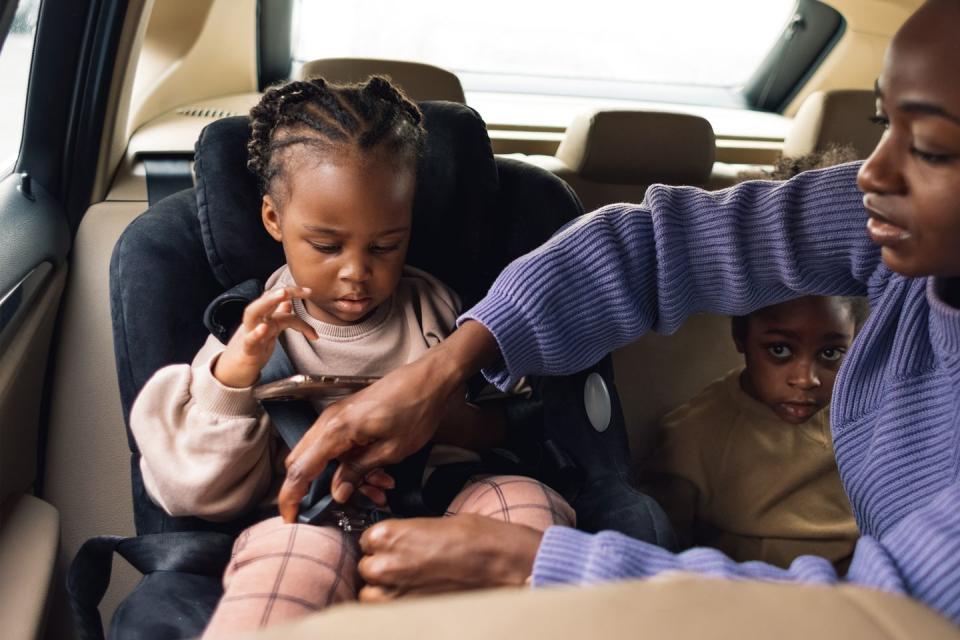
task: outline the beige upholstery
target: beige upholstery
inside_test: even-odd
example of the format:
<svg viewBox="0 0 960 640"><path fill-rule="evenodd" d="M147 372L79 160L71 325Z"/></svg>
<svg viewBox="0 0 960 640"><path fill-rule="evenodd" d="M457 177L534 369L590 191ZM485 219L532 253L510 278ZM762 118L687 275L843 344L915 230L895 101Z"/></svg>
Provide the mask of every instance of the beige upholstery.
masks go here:
<svg viewBox="0 0 960 640"><path fill-rule="evenodd" d="M113 347L108 282L108 267L113 246L122 231L147 205L142 202L114 202L95 205L86 212L78 231L72 253L72 269L67 283L58 330L54 362L43 497L60 511L62 523L62 541L59 560L60 578L82 542L92 536L109 534L130 535L134 534L129 458L120 403ZM131 591L139 574L116 555L111 585L100 611L108 622L119 599ZM48 638L69 638L70 616L61 591L55 598Z"/></svg>
<svg viewBox="0 0 960 640"><path fill-rule="evenodd" d="M638 468L651 451L659 419L666 413L691 398L711 381L743 363L743 359L736 351L730 336L730 321L726 316L698 315L690 318L675 334L668 336L648 333L630 345L613 353L617 387L625 415L633 459Z"/></svg>
<svg viewBox="0 0 960 640"><path fill-rule="evenodd" d="M410 599L387 605L343 605L304 619L243 637L251 640L336 638L340 640L429 640L455 637L459 640L522 639L577 640L631 640L650 637L659 640L869 640L956 640L958 630L947 620L911 600L889 594L847 586L827 587L707 579L681 574L642 582L624 582L580 589L568 588L521 590L508 589L433 598Z"/></svg>
<svg viewBox="0 0 960 640"><path fill-rule="evenodd" d="M10 500L0 508L0 619L3 625L2 637L8 640L32 640L40 636L51 582L59 539L59 519L56 509L41 500L29 495L21 495Z"/></svg>
<svg viewBox="0 0 960 640"><path fill-rule="evenodd" d="M851 144L856 150L859 158L866 158L877 144L882 133L882 128L868 120L875 114L875 97L873 92L865 90L834 90L813 93L802 104L795 117L793 125L784 142L783 156L795 157L822 150L831 144L844 145Z"/></svg>
<svg viewBox="0 0 960 640"><path fill-rule="evenodd" d="M463 89L457 76L451 72L436 66L421 63L395 60L360 58L325 58L304 63L300 73L300 78L320 77L336 82L362 82L372 75L384 75L403 88L406 94L415 101L440 100L462 103L466 102Z"/></svg>
<svg viewBox="0 0 960 640"><path fill-rule="evenodd" d="M582 113L569 126L555 156L525 156L525 160L549 170L569 183L588 211L612 202L641 202L648 186L654 183L704 185L709 181L714 160L715 146L714 134L710 122L697 116L669 112L596 110Z"/></svg>

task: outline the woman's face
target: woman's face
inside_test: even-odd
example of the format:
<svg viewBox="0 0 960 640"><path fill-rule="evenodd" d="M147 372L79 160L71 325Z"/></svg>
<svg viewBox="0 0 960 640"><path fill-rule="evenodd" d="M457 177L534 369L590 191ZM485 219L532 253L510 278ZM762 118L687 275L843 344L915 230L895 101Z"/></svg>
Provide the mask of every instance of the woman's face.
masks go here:
<svg viewBox="0 0 960 640"><path fill-rule="evenodd" d="M895 37L887 54L883 70L877 84L877 117L887 128L874 151L861 168L858 179L869 217L867 228L872 240L881 247L883 261L893 270L908 276L960 277L960 34L960 1L934 0L925 5L907 21Z"/></svg>

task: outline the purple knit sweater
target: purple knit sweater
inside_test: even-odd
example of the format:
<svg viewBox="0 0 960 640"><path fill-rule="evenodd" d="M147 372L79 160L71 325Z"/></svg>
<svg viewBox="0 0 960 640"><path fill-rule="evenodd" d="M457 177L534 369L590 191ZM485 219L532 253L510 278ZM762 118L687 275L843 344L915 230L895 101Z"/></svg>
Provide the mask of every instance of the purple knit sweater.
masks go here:
<svg viewBox="0 0 960 640"><path fill-rule="evenodd" d="M855 180L857 163L801 174L786 183L754 181L714 193L687 187L651 186L642 205L612 205L578 218L540 248L512 263L497 280L486 297L460 319L476 319L494 333L504 360L485 374L503 389L524 374L563 374L578 371L648 330L670 334L692 313L740 314L802 294L868 295L872 314L849 353L837 379L832 406L832 430L839 471L862 533L846 581L913 596L960 624L960 311L939 299L937 280L902 277L886 268L865 232L866 216ZM814 556L800 557L786 570L756 562L738 564L714 549L697 548L678 554L609 531L593 535L555 526L546 532L535 563L533 584L588 583L649 576L665 570L684 570L732 578L828 583L840 581L829 562Z"/></svg>

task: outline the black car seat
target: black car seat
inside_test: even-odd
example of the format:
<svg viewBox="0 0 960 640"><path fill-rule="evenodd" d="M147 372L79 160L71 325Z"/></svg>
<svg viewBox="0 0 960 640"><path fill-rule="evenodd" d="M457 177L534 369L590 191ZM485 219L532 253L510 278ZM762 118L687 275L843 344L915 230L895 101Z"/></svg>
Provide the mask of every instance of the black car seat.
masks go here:
<svg viewBox="0 0 960 640"><path fill-rule="evenodd" d="M115 351L124 419L127 423L134 398L153 373L167 364L190 362L208 335L201 318L207 304L224 291L253 277L263 280L284 262L281 247L265 231L260 220L260 197L255 179L245 169L248 118L236 117L217 121L204 129L196 146L196 186L161 200L130 224L116 244L110 266L110 289ZM419 168L408 262L437 276L459 293L466 307L479 300L507 262L541 244L561 226L582 212L578 199L562 180L528 163L494 158L483 121L472 109L452 102L422 103L428 140ZM200 634L219 596L225 546L184 542L210 534L227 540L254 521L271 514L256 513L225 523L168 515L148 498L141 478L138 448L127 427L137 539L92 539L80 550L67 584L84 638L103 634L96 608L109 579L109 558L115 548L146 575L137 588L117 609L111 626L110 637L182 637ZM570 376L535 380L536 397L511 419L536 430L547 479L577 508L580 529L614 529L670 548L674 536L659 506L632 488L626 435L609 357L589 370ZM176 547L177 553L161 558L138 542L158 537ZM106 569L95 566L106 558Z"/></svg>

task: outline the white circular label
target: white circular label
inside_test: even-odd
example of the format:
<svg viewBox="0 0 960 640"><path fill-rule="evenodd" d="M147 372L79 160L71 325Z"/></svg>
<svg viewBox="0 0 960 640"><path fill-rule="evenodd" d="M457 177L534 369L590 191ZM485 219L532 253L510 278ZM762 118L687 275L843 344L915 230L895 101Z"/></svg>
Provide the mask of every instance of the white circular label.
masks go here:
<svg viewBox="0 0 960 640"><path fill-rule="evenodd" d="M584 405L589 420L594 429L599 432L605 431L609 426L612 412L610 394L602 376L597 373L591 373L586 379L584 387Z"/></svg>

